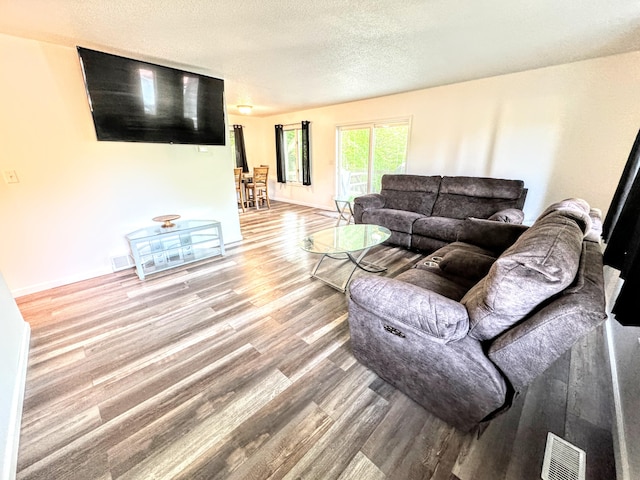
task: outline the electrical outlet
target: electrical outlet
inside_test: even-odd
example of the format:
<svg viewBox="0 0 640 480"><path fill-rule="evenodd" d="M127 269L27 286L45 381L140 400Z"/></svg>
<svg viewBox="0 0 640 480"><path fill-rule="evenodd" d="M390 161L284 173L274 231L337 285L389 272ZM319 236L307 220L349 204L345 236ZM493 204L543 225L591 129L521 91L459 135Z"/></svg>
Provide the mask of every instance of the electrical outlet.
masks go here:
<svg viewBox="0 0 640 480"><path fill-rule="evenodd" d="M15 170L5 170L3 173L4 179L7 184L15 183L19 183L19 180L17 174Z"/></svg>

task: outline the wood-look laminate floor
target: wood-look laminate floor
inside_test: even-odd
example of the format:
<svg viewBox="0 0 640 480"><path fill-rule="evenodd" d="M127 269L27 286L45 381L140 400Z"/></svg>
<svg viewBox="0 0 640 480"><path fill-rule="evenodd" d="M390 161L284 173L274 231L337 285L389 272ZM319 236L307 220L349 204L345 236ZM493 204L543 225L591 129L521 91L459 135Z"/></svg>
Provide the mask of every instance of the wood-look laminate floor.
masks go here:
<svg viewBox="0 0 640 480"><path fill-rule="evenodd" d="M243 242L228 247L226 255L161 274L142 282L129 270L18 298L18 305L33 329L18 464L18 479L359 479L460 479L464 480L539 479L547 430L555 432L587 451L588 479L613 479L615 475L610 427L610 385L601 330L588 336L538 379L507 413L493 421L481 435L460 433L432 416L354 360L350 348L345 295L308 276L317 257L301 250L297 243L307 233L333 225L335 220L316 209L274 202L271 209L241 213ZM389 268L385 275L396 275L417 261L421 256L398 248L378 246L366 258Z"/></svg>

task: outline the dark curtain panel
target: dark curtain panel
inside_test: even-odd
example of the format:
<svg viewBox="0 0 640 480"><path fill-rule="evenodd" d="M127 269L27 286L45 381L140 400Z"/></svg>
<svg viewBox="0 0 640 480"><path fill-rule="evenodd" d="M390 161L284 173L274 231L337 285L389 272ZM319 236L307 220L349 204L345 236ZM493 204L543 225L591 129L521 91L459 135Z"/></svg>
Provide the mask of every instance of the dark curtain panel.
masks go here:
<svg viewBox="0 0 640 480"><path fill-rule="evenodd" d="M638 308L638 292L640 292L640 260L637 256L634 262L629 266L627 274L622 287L615 301L612 312L619 323L626 326L640 326L640 311Z"/></svg>
<svg viewBox="0 0 640 480"><path fill-rule="evenodd" d="M286 162L284 147L284 134L283 125L279 124L275 126L276 159L277 175L277 183L286 183L286 171L285 160Z"/></svg>
<svg viewBox="0 0 640 480"><path fill-rule="evenodd" d="M311 185L310 158L310 148L309 121L301 121L301 137L302 171L303 185Z"/></svg>
<svg viewBox="0 0 640 480"><path fill-rule="evenodd" d="M244 173L248 173L249 171L246 155L245 145L244 140L243 129L242 125L233 125L234 133L235 144L236 160L236 168L242 168Z"/></svg>
<svg viewBox="0 0 640 480"><path fill-rule="evenodd" d="M612 310L617 320L624 325L640 325L640 298L638 294L640 286L640 176L638 172L640 149L639 132L624 170L613 200L605 219L607 231L604 236L607 244L604 254L604 263L619 270L624 283Z"/></svg>
<svg viewBox="0 0 640 480"><path fill-rule="evenodd" d="M608 237L607 246L604 255L604 262L622 272L622 278L626 278L625 275L629 269L640 248L640 176L636 175L626 199L618 217Z"/></svg>
<svg viewBox="0 0 640 480"><path fill-rule="evenodd" d="M603 224L603 237L606 243L609 241L613 229L621 213L634 181L640 165L640 130L637 135L626 164L609 209Z"/></svg>

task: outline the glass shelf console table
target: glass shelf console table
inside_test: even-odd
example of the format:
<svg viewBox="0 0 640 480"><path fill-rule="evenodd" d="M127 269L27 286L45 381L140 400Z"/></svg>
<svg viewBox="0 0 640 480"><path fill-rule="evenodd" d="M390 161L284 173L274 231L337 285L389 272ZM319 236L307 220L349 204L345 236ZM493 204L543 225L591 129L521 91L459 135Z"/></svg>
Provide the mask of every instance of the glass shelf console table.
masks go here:
<svg viewBox="0 0 640 480"><path fill-rule="evenodd" d="M221 226L220 222L213 220L183 220L176 221L174 226L166 228L159 225L143 228L126 235L136 267L136 272L142 281L148 275L217 255L224 255L224 246Z"/></svg>

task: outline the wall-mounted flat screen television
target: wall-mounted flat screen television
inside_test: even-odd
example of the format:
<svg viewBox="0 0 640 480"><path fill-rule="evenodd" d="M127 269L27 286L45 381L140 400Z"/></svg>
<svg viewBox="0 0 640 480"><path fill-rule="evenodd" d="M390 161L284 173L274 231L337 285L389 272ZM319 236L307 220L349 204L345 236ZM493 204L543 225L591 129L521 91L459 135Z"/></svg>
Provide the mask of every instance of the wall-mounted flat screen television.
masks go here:
<svg viewBox="0 0 640 480"><path fill-rule="evenodd" d="M220 79L83 48L77 47L97 137L100 141L113 141L213 145L225 145L224 92L224 82Z"/></svg>

